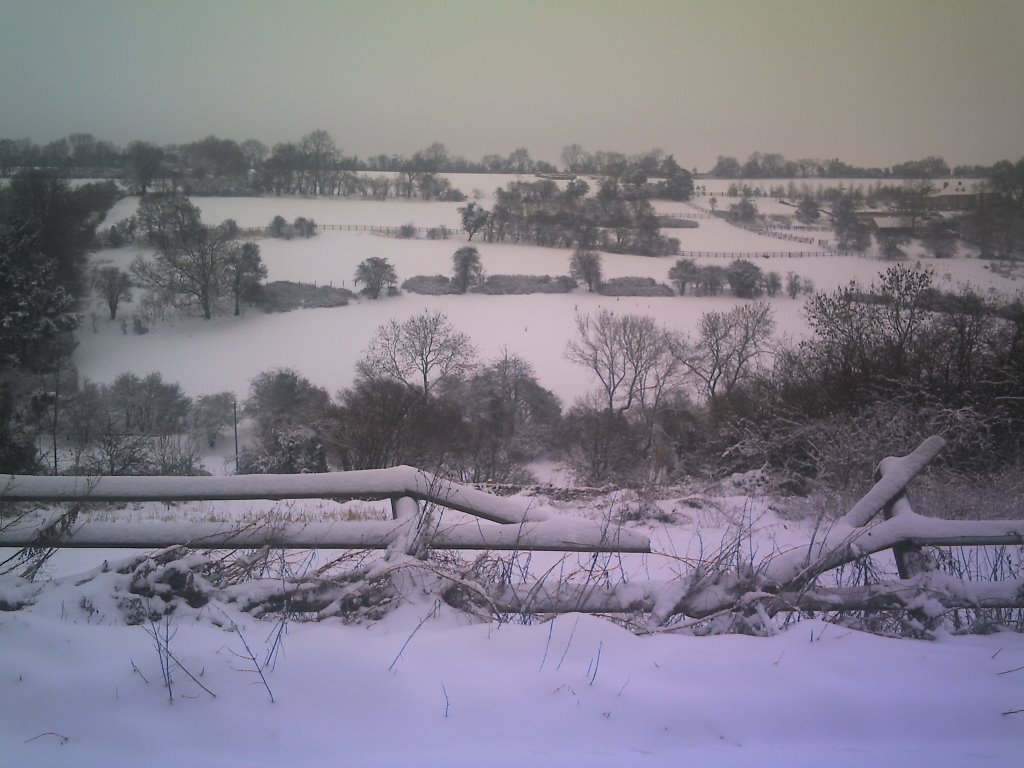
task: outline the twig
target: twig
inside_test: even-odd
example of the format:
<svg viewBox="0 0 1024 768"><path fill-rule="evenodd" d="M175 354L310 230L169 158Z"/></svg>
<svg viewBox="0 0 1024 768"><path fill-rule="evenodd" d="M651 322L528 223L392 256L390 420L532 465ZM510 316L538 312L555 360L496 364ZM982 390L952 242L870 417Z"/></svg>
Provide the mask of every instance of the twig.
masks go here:
<svg viewBox="0 0 1024 768"><path fill-rule="evenodd" d="M165 651L169 658L194 682L204 691L214 698L216 698L216 694L214 693L201 683L182 663L168 648Z"/></svg>
<svg viewBox="0 0 1024 768"><path fill-rule="evenodd" d="M540 664L539 671L542 671L547 658L552 638L555 620L553 617L549 623L549 630L546 641L543 656Z"/></svg>
<svg viewBox="0 0 1024 768"><path fill-rule="evenodd" d="M149 681L137 666L134 661L130 656L130 660L133 671L139 675L144 681L148 686Z"/></svg>
<svg viewBox="0 0 1024 768"><path fill-rule="evenodd" d="M1003 715L1010 715L1024 713L1024 708L1018 709L1010 710L1000 713Z"/></svg>
<svg viewBox="0 0 1024 768"><path fill-rule="evenodd" d="M389 667L387 671L391 672L402 656L405 649L418 631L423 625L436 611L436 604L420 621L410 634Z"/></svg>
<svg viewBox="0 0 1024 768"><path fill-rule="evenodd" d="M567 654L571 645L575 632L579 622L579 617L577 617L572 630L566 646L564 650L561 658L557 666L556 665L556 670L560 670L562 664L565 660Z"/></svg>
<svg viewBox="0 0 1024 768"><path fill-rule="evenodd" d="M601 654L603 646L603 641L599 641L599 643L596 660L595 661L593 670L593 674L590 679L590 685L592 686L596 679L598 672L600 664Z"/></svg>
<svg viewBox="0 0 1024 768"><path fill-rule="evenodd" d="M71 738L56 732L45 732L24 741L25 744L29 743L45 736L54 736L60 739L61 744L67 743Z"/></svg>
<svg viewBox="0 0 1024 768"><path fill-rule="evenodd" d="M1003 671L996 674L1000 675L1004 675L1019 671L1024 670L1024 665L1016 668Z"/></svg>
<svg viewBox="0 0 1024 768"><path fill-rule="evenodd" d="M263 684L269 695L271 703L275 703L275 699L271 689L262 668L248 644L243 634L237 624L232 621L232 627L239 637L248 656L260 677Z"/></svg>
<svg viewBox="0 0 1024 768"><path fill-rule="evenodd" d="M450 708L450 702L448 694L445 686L443 680L441 683L445 701L445 706L444 717L448 719Z"/></svg>

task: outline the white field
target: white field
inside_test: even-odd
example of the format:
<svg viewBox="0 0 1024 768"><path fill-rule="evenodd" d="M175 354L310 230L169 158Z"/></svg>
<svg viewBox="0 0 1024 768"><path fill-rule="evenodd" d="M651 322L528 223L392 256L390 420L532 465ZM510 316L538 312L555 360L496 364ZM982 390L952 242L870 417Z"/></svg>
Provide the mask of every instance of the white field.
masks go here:
<svg viewBox="0 0 1024 768"><path fill-rule="evenodd" d="M577 314L606 308L619 313L648 314L670 328L692 329L705 311L725 311L739 301L729 297L615 298L592 295L583 288L567 295L429 297L411 293L375 301L361 299L343 308L307 310L271 315L250 309L239 319L226 312L208 322L196 317L172 317L143 336L122 333L119 323L111 323L102 305L95 308L97 333L86 318L74 359L83 378L107 383L124 371L161 373L167 380L178 381L189 395L229 390L244 398L251 378L270 368L291 367L332 393L351 384L357 362L380 324L429 310L443 311L455 326L471 336L482 359L494 358L505 348L532 361L541 382L568 404L593 386L588 373L562 357ZM464 235L447 240L402 240L368 232L326 231L308 240L258 239L270 280L293 280L351 288L356 266L370 256L387 258L396 268L400 281L418 274L450 274L452 253L467 242ZM458 203L384 202L282 198L195 198L205 221L215 223L231 217L241 226L265 226L274 215L311 217L321 224L396 226L410 222L422 227L459 226ZM765 271L794 272L811 279L819 290L831 290L854 279L869 284L887 265L869 257L799 257L799 253L822 250L815 244L801 244L751 233L716 219L700 221L697 229L670 230L685 250L738 253L785 252L795 255L752 259ZM567 274L570 250L474 241L488 274ZM1018 292L1021 284L987 271L981 261L969 258L941 261L922 259L936 270L939 282L952 287L963 282L1005 293ZM674 259L603 254L604 277L639 275L665 282ZM804 331L801 300L782 295L771 300L779 334L798 335ZM130 248L96 253L93 258L127 266L143 250ZM120 202L108 222L133 214L138 200L130 198ZM696 210L687 204L658 203L663 211ZM701 258L697 262L728 265L730 257ZM127 318L135 309L128 303L119 311Z"/></svg>
<svg viewBox="0 0 1024 768"><path fill-rule="evenodd" d="M47 573L47 589L30 609L0 613L0 737L5 765L108 767L142 759L155 766L203 765L402 766L751 766L1018 766L1024 741L1020 714L1003 714L1024 708L1024 637L1006 633L983 637L943 637L935 642L885 639L805 620L774 638L635 636L599 617L568 615L529 626L478 624L450 610L424 622L434 605L417 599L374 626L345 626L334 620L290 626L276 665L266 673L277 703L271 704L237 634L212 625L225 617L209 608L178 613L171 622L173 652L218 698L212 699L175 668L175 704L168 704L153 643L142 629L123 627L113 598L114 570L85 583L75 575L123 554L65 549ZM97 333L86 319L74 359L84 376L107 382L123 371L160 371L192 395L229 389L244 397L250 377L271 367L291 366L332 392L351 383L356 360L380 322L438 308L473 338L485 358L506 347L532 361L542 383L568 402L593 386L587 374L561 357L577 311L644 312L673 327L690 329L702 312L731 307L733 298L607 299L578 292L568 295L515 297L464 296L437 298L409 295L335 309L168 320L144 336L125 335L98 310ZM752 527L749 550L756 558L809 541L813 522L784 520L748 477L711 489L678 489L658 503L676 522L633 524L652 537L653 555L610 559L615 577L671 579L745 525ZM272 278L350 284L356 263L369 256L385 256L401 276L449 272L451 254L462 241L402 241L363 233L327 232L307 241L259 240ZM207 221L265 225L273 215L314 217L320 223L457 225L456 204L390 202L379 204L287 199L197 199ZM757 259L763 269L796 270L827 290L854 278L868 282L886 265L870 258ZM485 266L492 273L565 273L569 251L479 243ZM264 512L265 504L133 505L95 514L140 520L237 518ZM698 230L678 230L696 250L781 250L792 245L704 220ZM940 276L1010 293L1018 284L991 274L975 259L937 264ZM674 259L604 255L605 275L649 275L663 281ZM269 651L274 627L224 607L260 659ZM553 505L564 514L596 519L637 499L625 492L588 503ZM780 333L802 333L801 300L773 299ZM332 501L276 505L291 520L339 514ZM96 255L126 265L137 253L128 248ZM537 570L559 561L549 552L530 562ZM588 557L570 555L567 570L587 566ZM20 587L0 578L0 599ZM693 493L706 499L698 510L683 501Z"/></svg>

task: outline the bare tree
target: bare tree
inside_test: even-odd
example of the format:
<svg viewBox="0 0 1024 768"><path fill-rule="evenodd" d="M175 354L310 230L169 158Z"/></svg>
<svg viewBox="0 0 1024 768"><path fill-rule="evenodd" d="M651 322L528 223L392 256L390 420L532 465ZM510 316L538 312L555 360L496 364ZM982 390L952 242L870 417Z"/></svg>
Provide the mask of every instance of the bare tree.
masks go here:
<svg viewBox="0 0 1024 768"><path fill-rule="evenodd" d="M380 326L359 364L360 372L369 378L384 377L395 379L422 390L424 396L428 396L435 385L442 379L460 375L472 367L476 351L469 337L455 329L441 312L425 312L400 323L395 320Z"/></svg>
<svg viewBox="0 0 1024 768"><path fill-rule="evenodd" d="M304 156L307 165L313 176L313 183L312 192L316 195L322 194L324 190L324 180L326 172L337 164L338 156L338 151L333 139L327 131L318 129L304 136L301 142L300 149Z"/></svg>
<svg viewBox="0 0 1024 768"><path fill-rule="evenodd" d="M465 293L469 287L482 281L484 273L479 252L475 247L465 246L457 250L453 255L453 284L459 293Z"/></svg>
<svg viewBox="0 0 1024 768"><path fill-rule="evenodd" d="M581 248L576 250L570 260L570 275L575 279L586 283L589 292L594 292L595 289L600 287L602 276L600 254L595 251Z"/></svg>
<svg viewBox="0 0 1024 768"><path fill-rule="evenodd" d="M140 284L167 298L183 298L186 302L198 305L205 319L210 319L217 302L228 287L227 274L227 262L231 250L226 232L220 228L201 227L186 238L179 238L158 252L153 262L140 257L132 264L132 271Z"/></svg>
<svg viewBox="0 0 1024 768"><path fill-rule="evenodd" d="M570 173L575 173L579 170L586 156L585 150L578 144L575 143L562 148L561 157L565 170Z"/></svg>
<svg viewBox="0 0 1024 768"><path fill-rule="evenodd" d="M124 153L127 171L130 180L139 191L142 196L146 195L149 187L161 172L164 155L163 150L158 146L143 141L134 141L129 144Z"/></svg>
<svg viewBox="0 0 1024 768"><path fill-rule="evenodd" d="M569 342L565 354L568 359L589 368L599 381L606 410L610 412L625 412L636 405L642 410L655 408L674 380L679 365L673 354L670 334L660 327L649 317L630 315L617 316L606 310L601 310L596 316L578 315L576 319L577 338Z"/></svg>
<svg viewBox="0 0 1024 768"><path fill-rule="evenodd" d="M251 241L240 244L230 244L225 262L225 275L230 292L234 300L234 316L240 316L240 303L243 298L250 298L259 285L260 281L267 277L267 270L261 259L259 246Z"/></svg>
<svg viewBox="0 0 1024 768"><path fill-rule="evenodd" d="M268 149L265 144L255 139L250 138L241 142L240 148L246 159L250 169L256 169L265 159L269 153Z"/></svg>
<svg viewBox="0 0 1024 768"><path fill-rule="evenodd" d="M738 306L727 312L710 312L702 315L697 340L682 342L676 348L676 355L684 367L697 379L702 394L712 401L729 394L752 374L759 360L769 352L769 342L775 326L771 306L763 301Z"/></svg>
<svg viewBox="0 0 1024 768"><path fill-rule="evenodd" d="M115 320L120 301L132 301L130 274L121 269L111 265L97 267L92 273L92 285L106 304L109 310L111 320Z"/></svg>

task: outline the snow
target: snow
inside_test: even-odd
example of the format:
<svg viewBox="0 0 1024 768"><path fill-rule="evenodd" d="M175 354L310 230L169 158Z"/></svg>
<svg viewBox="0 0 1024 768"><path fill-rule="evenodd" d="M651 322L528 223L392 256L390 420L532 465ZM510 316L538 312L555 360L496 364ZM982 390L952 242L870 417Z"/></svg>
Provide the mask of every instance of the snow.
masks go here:
<svg viewBox="0 0 1024 768"><path fill-rule="evenodd" d="M409 606L371 628L327 622L314 625L290 623L275 665L265 673L276 703L271 702L229 621L235 621L258 659L267 653L275 627L229 611L215 628L208 617L172 622L171 652L217 696L213 699L176 670L174 704L168 703L153 642L141 627L113 626L102 603L74 604L57 592L36 607L0 617L5 652L0 655L0 731L7 765L104 767L143 758L152 765L459 766L677 766L683 761L702 766L788 765L1017 766L1023 741L1019 715L1000 714L1023 706L1019 673L998 674L1024 664L1024 638L1013 635L945 639L935 642L883 639L808 620L773 638L636 636L600 618L570 614L532 625L467 625L448 615L420 623L430 606Z"/></svg>
<svg viewBox="0 0 1024 768"><path fill-rule="evenodd" d="M0 602L37 601L18 612L0 612L0 733L5 765L107 767L141 759L155 765L336 766L739 766L1017 766L1024 746L1024 714L1003 714L1024 708L1024 636L1006 633L923 641L885 639L806 619L771 638L633 634L604 618L569 613L546 622L483 624L410 593L408 603L374 624L290 623L267 677L273 704L242 644L242 636L261 662L273 648L276 626L224 606L179 613L170 619L171 652L217 696L213 699L176 668L173 704L169 704L153 640L142 627L124 627L109 580L77 575L124 551L63 550L34 586L0 580ZM613 299L578 292L565 296L404 296L335 309L212 319L167 318L145 336L125 335L99 313L95 334L86 319L74 358L82 376L107 383L123 371L159 371L193 395L229 389L244 398L253 375L288 365L332 392L351 383L359 355L380 323L438 309L472 337L485 359L507 348L532 362L542 383L568 402L593 386L586 372L562 357L576 313L606 309L650 315L670 327L689 330L704 312L732 307L733 298ZM653 502L657 515L640 516L630 529L651 539L653 555L618 555L613 564L628 589L686 574L695 560L734 548L754 562L807 545L815 523L781 518L752 475L714 489L684 490ZM461 241L398 240L362 232L326 232L310 240L259 240L271 277L350 286L356 263L376 254L393 261L401 277L450 272L450 257ZM255 198L196 198L208 223L234 217L241 226L264 226L275 215L312 217L320 223L457 226L457 204ZM107 523L200 520L213 524L265 515L295 522L387 519L386 504L311 500L275 504L224 501L178 505L144 504L81 513ZM762 270L797 271L826 291L854 279L868 283L887 265L871 258L758 258ZM700 220L701 228L673 231L690 251L778 251L810 248L736 229L718 220ZM474 242L489 273L563 274L568 270L569 251ZM549 525L569 537L580 523L600 522L648 503L627 490L588 503L551 501ZM1011 292L1018 286L966 258L936 263L939 280ZM605 276L646 275L664 281L673 260L604 254ZM523 567L535 574L587 568L591 556L536 553ZM802 334L801 300L772 299L779 334ZM454 186L491 192L495 177L472 177ZM96 255L126 266L140 250L124 249ZM666 587L656 607L665 611L679 591ZM135 203L127 198L110 219L131 215ZM454 512L445 524L467 519Z"/></svg>

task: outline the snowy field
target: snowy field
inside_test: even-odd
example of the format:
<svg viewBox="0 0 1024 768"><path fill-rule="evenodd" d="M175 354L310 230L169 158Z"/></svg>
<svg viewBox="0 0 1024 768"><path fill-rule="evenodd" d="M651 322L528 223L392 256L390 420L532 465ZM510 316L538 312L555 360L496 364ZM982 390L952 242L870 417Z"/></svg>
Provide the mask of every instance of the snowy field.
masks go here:
<svg viewBox="0 0 1024 768"><path fill-rule="evenodd" d="M936 642L884 639L808 620L773 638L636 636L598 617L567 615L539 625L469 625L452 615L433 618L409 639L431 606L409 605L371 628L334 623L291 625L268 681L274 704L249 663L239 635L210 625L209 617L175 623L171 649L216 699L177 672L177 700L169 704L152 641L143 629L112 625L102 611L90 616L56 592L33 609L1 616L0 733L5 766L105 766L141 761L154 766L584 766L592 768L631 766L900 766L904 768L1019 766L1024 739L1020 716L1000 714L1024 706L1023 673L999 674L1024 665L1022 637L1005 635L943 639ZM274 626L231 614L257 657L266 653Z"/></svg>
<svg viewBox="0 0 1024 768"><path fill-rule="evenodd" d="M171 318L155 324L147 335L123 334L119 323L110 323L102 306L95 307L95 333L90 319L84 322L74 360L84 378L107 383L123 372L158 372L193 396L227 390L244 399L253 376L270 368L291 367L332 393L351 384L356 364L379 326L392 318L401 320L425 310L440 310L475 342L481 360L493 359L505 348L531 361L541 383L568 404L593 387L588 372L562 357L577 315L607 308L618 313L647 314L672 329L692 330L704 312L726 311L738 301L730 297L614 298L590 294L583 288L566 295L497 296L473 295L434 297L410 293L374 301L362 299L342 308L301 310L272 316L250 309L239 319L226 314L207 322L199 318ZM403 240L369 232L325 231L308 240L259 239L269 280L292 280L351 288L356 266L370 256L386 258L395 266L400 281L415 275L451 274L451 254L466 242L464 236L443 240ZM206 222L214 224L232 217L241 226L265 226L274 215L311 217L322 224L458 226L458 203L384 202L282 198L195 198ZM700 221L697 229L670 230L684 250L738 253L786 252L794 255L752 259L763 271L792 272L811 279L819 290L831 290L855 279L867 285L887 266L873 257L800 257L799 253L822 250L815 244L802 244L748 232L716 219ZM571 251L564 249L474 242L488 274L568 274ZM935 268L938 284L950 287L968 283L982 290L1018 293L1021 283L989 272L981 261L971 258L937 261L923 257L923 264ZM645 276L664 283L675 259L603 254L604 277ZM803 334L802 300L780 295L771 300L779 336ZM126 267L142 250L126 248L93 255ZM125 198L107 220L114 221L134 213L138 199ZM658 203L662 211L699 210L687 204ZM727 266L731 258L702 258L697 263ZM129 303L120 310L126 318L136 309Z"/></svg>
<svg viewBox="0 0 1024 768"><path fill-rule="evenodd" d="M647 766L1019 766L1024 745L1024 696L1024 636L1005 633L924 641L884 639L808 619L773 637L634 635L603 618L568 614L547 623L482 624L417 597L376 625L291 624L266 678L275 702L252 667L241 638L261 660L273 647L275 626L238 613L207 608L179 613L170 622L172 652L216 698L176 669L173 704L169 703L153 641L142 627L123 627L105 575L87 581L79 575L127 553L68 550L53 563L47 587L30 609L0 613L0 764L15 766L111 766L140 761L156 766ZM733 298L607 299L578 291L569 295L428 297L411 294L339 308L266 315L251 309L242 318L168 318L143 337L124 333L97 308L96 332L86 318L74 358L82 376L107 383L124 371L159 372L194 396L229 389L244 398L250 378L269 368L291 366L332 393L352 382L357 361L379 323L438 308L474 340L484 360L507 348L533 362L540 381L568 403L593 387L588 374L562 357L576 314L599 309L647 314L674 328L691 329L703 312L729 309ZM786 520L754 488L705 488L707 503L693 508L679 495L658 502L674 522L634 524L652 538L653 555L624 557L619 573L630 578L672 579L692 557L713 550L738 527L751 526L749 546L759 557L807 541L814 522ZM371 255L394 263L400 278L450 272L450 256L464 241L397 240L364 232L325 232L310 240L259 240L270 278L350 286L356 264ZM313 217L318 223L458 226L457 204L254 198L196 198L207 224L233 217L242 226L265 226L274 215ZM796 271L827 291L855 278L869 283L886 265L872 258L757 258L763 270ZM488 273L565 274L570 251L475 242ZM700 228L673 231L686 250L793 251L800 246L702 219ZM940 281L1016 294L1021 283L989 273L980 261L965 258L934 263ZM244 517L260 508L198 504L173 508L155 505L102 513L117 517L219 519ZM674 260L604 254L604 276L645 275L664 282ZM568 515L596 518L636 499L625 496L555 506ZM772 299L779 334L802 334L801 300ZM289 508L284 514L340 514L327 503ZM139 251L124 249L95 255L126 267ZM121 201L113 218L131 215L137 201ZM498 185L452 181L466 192ZM530 565L542 569L558 560L549 553ZM10 583L0 580L0 600L9 599Z"/></svg>

